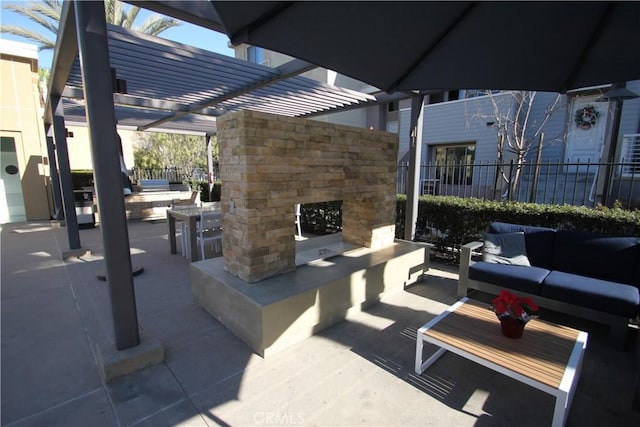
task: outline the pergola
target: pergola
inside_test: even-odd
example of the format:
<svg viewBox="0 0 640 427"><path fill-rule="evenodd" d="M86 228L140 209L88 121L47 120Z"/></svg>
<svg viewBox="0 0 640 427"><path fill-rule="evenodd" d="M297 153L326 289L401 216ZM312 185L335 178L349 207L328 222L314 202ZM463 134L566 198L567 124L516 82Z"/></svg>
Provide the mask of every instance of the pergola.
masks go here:
<svg viewBox="0 0 640 427"><path fill-rule="evenodd" d="M101 229L114 325L116 348L120 350L136 346L140 343L125 208L122 192L116 126L139 130L168 131L209 135L216 134L215 118L227 112L248 109L289 116L306 117L389 102L394 99L407 98L407 93L374 96L328 85L300 76L316 66L301 60L293 60L274 69L151 36L136 33L106 24L103 2L84 2L66 1L63 6L54 55L44 118L56 210L60 213L64 207L70 254L82 251L75 213L65 128L67 122L86 122L89 128L98 206L101 216ZM202 2L179 2L189 8L204 6ZM152 3L143 2L145 8Z"/></svg>
<svg viewBox="0 0 640 427"><path fill-rule="evenodd" d="M374 100L361 99L348 105L338 101L325 112L408 97L412 97L410 160L411 164L408 193L405 237L412 237L417 214L416 185L418 177L416 165L420 155L422 97L431 90L456 89L507 89L565 91L573 88L640 79L639 52L630 42L638 39L640 5L633 2L549 2L337 2L326 5L316 2L126 1L133 4L217 31L224 31L234 43L246 43L271 49L327 67L395 94L382 94ZM51 76L45 123L48 130L49 156L53 160L53 136L56 143L66 212L72 211L71 186L64 133L64 112L62 99L78 52L82 69L82 95L91 137L99 208L103 213L102 228L118 350L134 346L139 342L124 205L119 182L118 151L114 143L116 136L114 102L120 107L161 111L165 114L137 126L141 129L154 128L188 115L214 116L219 108L231 109L235 102L243 100L245 108L256 109L261 100L278 98L278 92L258 97L258 92L291 82L288 78L314 67L309 62L295 60L246 84L223 93L207 92L203 98L152 98L143 93L134 96L134 84L127 81L127 94L113 94L111 69L115 68L116 78L127 80L124 63L115 66L109 61L111 46L126 41L126 33L113 43L105 23L102 2L64 2ZM68 220L70 248L79 247L72 214ZM177 69L184 81L190 73L203 71L178 62ZM168 90L159 81L149 80L149 86L158 90ZM198 87L187 94L191 96L214 88ZM318 114L318 110L309 111L297 115ZM169 79L169 88L176 84L175 79ZM169 59L163 55L158 65Z"/></svg>
<svg viewBox="0 0 640 427"><path fill-rule="evenodd" d="M337 109L374 101L374 96L325 84L297 75L316 67L303 61L295 60L275 68L249 62L160 38L130 31L107 23L107 38L111 71L114 83L114 99L118 124L133 126L139 131L157 129L193 130L190 121L201 130L216 122L208 119L233 111L247 109L296 117L327 113ZM82 70L78 58L69 73L62 95L65 100L65 116L70 108L74 114L85 115L66 100L84 100Z"/></svg>

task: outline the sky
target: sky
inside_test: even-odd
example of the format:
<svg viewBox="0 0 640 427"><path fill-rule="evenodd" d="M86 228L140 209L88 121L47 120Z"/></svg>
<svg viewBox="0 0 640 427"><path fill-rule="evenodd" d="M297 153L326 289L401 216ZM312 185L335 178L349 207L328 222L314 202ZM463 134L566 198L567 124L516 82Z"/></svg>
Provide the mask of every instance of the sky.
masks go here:
<svg viewBox="0 0 640 427"><path fill-rule="evenodd" d="M224 34L183 22L180 26L172 28L160 34L160 37L222 54L229 56L234 56L234 50L228 47L228 37ZM5 4L22 3L28 3L23 0L0 0L0 23L3 25L15 25L39 32L53 38L55 37L41 26L26 18L12 11L4 9ZM53 55L53 50L39 51L38 67L42 68L50 68ZM37 43L24 38L4 33L0 33L0 38L28 43L36 44ZM146 17L153 13L142 9L136 22L143 22Z"/></svg>

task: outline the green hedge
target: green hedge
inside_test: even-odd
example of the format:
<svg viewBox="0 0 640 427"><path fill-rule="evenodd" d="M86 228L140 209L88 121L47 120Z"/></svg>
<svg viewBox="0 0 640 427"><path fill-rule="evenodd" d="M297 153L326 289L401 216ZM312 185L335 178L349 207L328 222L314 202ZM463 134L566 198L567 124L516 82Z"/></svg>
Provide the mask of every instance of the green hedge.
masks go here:
<svg viewBox="0 0 640 427"><path fill-rule="evenodd" d="M188 183L194 191L199 190L200 192L200 200L203 202L209 202L220 201L221 187L221 182L219 181L214 182L213 187L211 193L209 193L209 185L208 181L189 181Z"/></svg>
<svg viewBox="0 0 640 427"><path fill-rule="evenodd" d="M332 201L330 202L303 204L301 207L301 227L304 232L319 235L331 234L342 230L342 201Z"/></svg>
<svg viewBox="0 0 640 427"><path fill-rule="evenodd" d="M416 232L416 240L431 240L436 244L436 251L453 253L456 258L461 245L480 238L491 222L498 221L520 224L591 232L615 236L640 236L640 211L630 211L616 207L612 208L600 207L596 209L565 205L547 205L504 201L490 201L472 198L462 198L451 196L432 196L427 195L419 198ZM301 205L301 224L304 232L320 235L340 231L342 227L342 201L335 201ZM207 182L197 181L191 183L192 188L201 188L201 201L220 201L221 181L216 181L210 195ZM396 204L396 238L404 238L404 228L406 201L406 196L398 194Z"/></svg>
<svg viewBox="0 0 640 427"><path fill-rule="evenodd" d="M527 203L491 201L469 198L462 198L450 196L422 196L419 200L416 235L419 239L435 229L439 230L435 237L437 250L453 249L456 253L461 245L479 238L491 222L499 221L526 225L541 226L580 231L587 231L614 236L640 236L640 211L630 211L618 208L600 207L596 209L565 205L547 205ZM404 233L404 212L407 196L399 195L397 201L396 237L402 237Z"/></svg>

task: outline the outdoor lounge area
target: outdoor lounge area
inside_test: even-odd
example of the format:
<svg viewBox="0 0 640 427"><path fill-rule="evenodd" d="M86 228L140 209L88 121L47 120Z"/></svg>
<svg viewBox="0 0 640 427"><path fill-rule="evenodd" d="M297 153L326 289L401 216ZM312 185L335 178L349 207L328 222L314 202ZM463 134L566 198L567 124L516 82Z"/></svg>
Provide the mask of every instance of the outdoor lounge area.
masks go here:
<svg viewBox="0 0 640 427"><path fill-rule="evenodd" d="M346 316L346 320L264 359L259 356L199 306L190 289L190 264L184 257L169 254L166 221L128 221L133 263L144 266L144 273L134 278L141 335L154 335L164 346L166 359L162 363L107 383L102 380L96 362L96 346L113 339L108 287L95 273L105 267L99 229L81 230L81 238L92 254L61 261L60 254L66 245L65 230L47 222L16 223L2 226L2 426L53 425L131 426L136 425L367 425L404 426L408 425L465 426L511 425L530 426L550 425L555 401L551 396L453 354L446 354L420 376L413 372L417 329L457 301L457 267L433 263L423 282L385 295L379 304ZM635 333L626 351L613 350L607 343L607 328L600 324L552 312L544 312L541 317L589 332L582 370L566 425L639 425L640 413L632 408L632 392L638 368ZM489 302L489 296L473 291L470 297Z"/></svg>
<svg viewBox="0 0 640 427"><path fill-rule="evenodd" d="M107 24L103 2L63 2L42 120L52 185L56 221L17 222L1 226L2 426L127 426L190 425L207 426L324 425L347 426L640 425L638 326L628 327L625 351L608 346L606 325L545 308L512 347L488 307L493 296L475 288L460 302L458 266L425 262L426 245L414 244L423 138L425 109L433 90L469 88L566 92L595 85L614 86L640 76L637 50L616 48L637 34L637 6L598 4L575 10L572 4L516 5L497 3L338 3L318 11L321 3L236 2L131 2L228 35L231 44L247 43L293 56L276 67L244 61L175 42L144 36ZM116 168L121 156L116 143L118 126L128 126L142 133L167 125L180 132L190 127L219 143L221 234L220 257L193 262L175 253L173 213L152 221L134 220L128 214ZM340 200L343 242L357 246L318 262L299 263L292 214L295 205ZM100 219L98 228L79 230L71 197L66 124L75 115L87 122ZM397 164L401 132L407 132L410 175L401 240L396 239ZM363 92L314 82L300 75L319 66L361 82ZM315 119L319 116L368 107L362 126L352 127ZM407 122L391 133L387 114L398 100L404 101ZM194 221L189 218L190 258L196 254ZM542 371L528 367L551 369L554 383L543 388ZM515 361L516 369L496 369L500 357ZM519 62L503 55L530 45ZM481 351L488 345L488 356L469 357L468 347ZM499 38L504 42L501 50L485 41ZM470 322L448 321L457 316L470 318ZM166 210L162 199L150 207ZM189 121L191 115L203 115L198 123ZM370 25L385 16L384 26ZM409 38L387 37L394 32Z"/></svg>

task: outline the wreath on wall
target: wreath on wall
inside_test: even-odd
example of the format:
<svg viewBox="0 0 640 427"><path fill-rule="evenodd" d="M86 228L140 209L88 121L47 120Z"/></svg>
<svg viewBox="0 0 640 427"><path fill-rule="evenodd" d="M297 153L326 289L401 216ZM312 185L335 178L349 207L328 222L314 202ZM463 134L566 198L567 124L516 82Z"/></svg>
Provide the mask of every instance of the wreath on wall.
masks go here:
<svg viewBox="0 0 640 427"><path fill-rule="evenodd" d="M589 104L589 105L577 110L575 114L575 122L578 127L582 129L587 130L591 128L595 125L600 114L593 105Z"/></svg>

